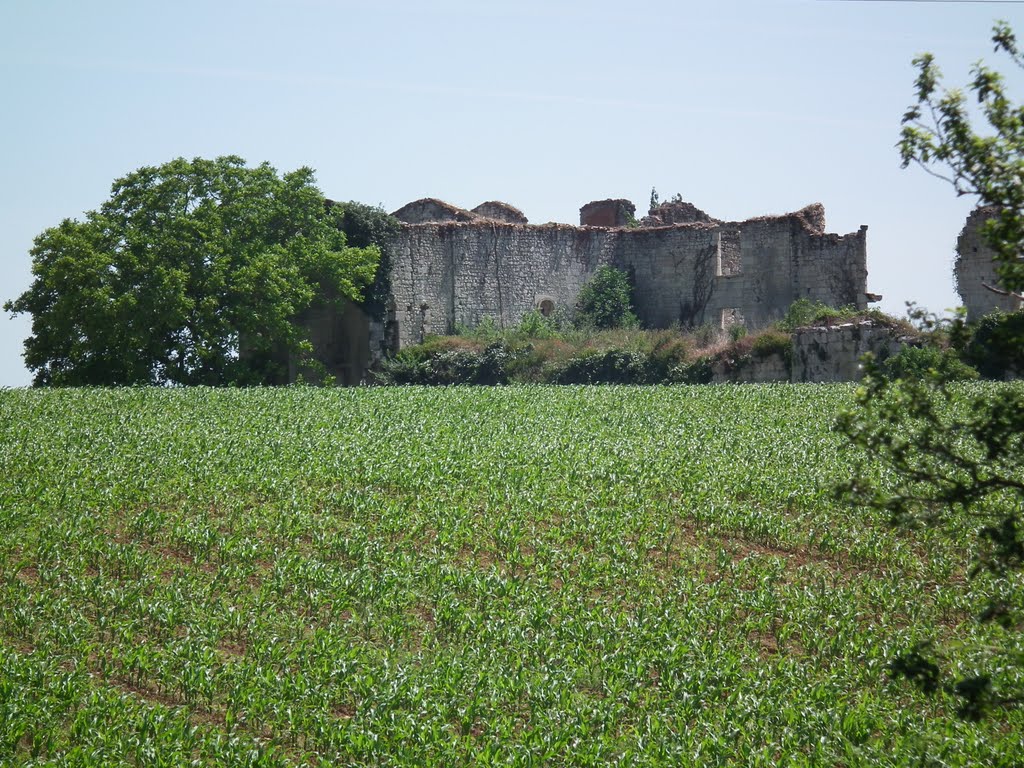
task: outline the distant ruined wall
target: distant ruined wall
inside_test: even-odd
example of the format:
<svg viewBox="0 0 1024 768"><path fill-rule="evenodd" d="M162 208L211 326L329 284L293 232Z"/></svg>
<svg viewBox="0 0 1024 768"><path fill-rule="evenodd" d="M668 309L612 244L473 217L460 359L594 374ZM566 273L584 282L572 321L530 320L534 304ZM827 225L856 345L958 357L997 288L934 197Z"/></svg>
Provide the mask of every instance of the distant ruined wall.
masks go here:
<svg viewBox="0 0 1024 768"><path fill-rule="evenodd" d="M750 358L737 365L728 365L722 361L718 361L712 365L712 376L711 383L764 383L789 382L791 378L791 367L789 361L781 354L776 353L763 357Z"/></svg>
<svg viewBox="0 0 1024 768"><path fill-rule="evenodd" d="M863 377L862 356L869 352L883 360L898 353L906 343L892 329L867 321L834 326L797 329L793 335L791 382L830 382L857 381Z"/></svg>
<svg viewBox="0 0 1024 768"><path fill-rule="evenodd" d="M717 220L690 203L681 201L665 202L650 208L647 219L648 225L665 225L702 222L707 223L719 223Z"/></svg>
<svg viewBox="0 0 1024 768"><path fill-rule="evenodd" d="M498 201L488 201L473 208L471 212L485 218L512 223L526 224L528 221L527 217L518 209L506 203Z"/></svg>
<svg viewBox="0 0 1024 768"><path fill-rule="evenodd" d="M892 329L867 321L830 326L799 328L791 335L791 346L788 358L778 353L762 357L751 356L737 360L717 360L712 366L712 383L759 383L780 382L803 383L824 383L857 381L864 377L862 358L868 351L881 361L899 353L910 342Z"/></svg>
<svg viewBox="0 0 1024 768"><path fill-rule="evenodd" d="M957 243L957 258L954 269L956 284L962 303L966 307L968 322L974 322L994 311L1012 312L1020 308L1021 302L1011 296L1004 296L984 286L999 287L994 260L994 252L981 235L982 225L993 216L995 211L991 208L978 208L969 215Z"/></svg>
<svg viewBox="0 0 1024 768"><path fill-rule="evenodd" d="M580 208L580 226L608 227L625 227L635 220L635 205L630 201L622 199L611 199L599 201L593 201Z"/></svg>
<svg viewBox="0 0 1024 768"><path fill-rule="evenodd" d="M846 236L824 233L824 208L815 204L796 213L741 222L695 221L684 224L632 227L577 227L560 224L530 225L485 218L484 212L504 215L505 204L489 203L477 214L432 199L409 204L394 214L406 223L391 245L394 256L391 280L394 308L391 331L398 347L420 342L427 335L453 333L459 325L471 327L490 317L500 328L517 324L532 309L573 308L580 290L602 264L626 269L634 282L637 314L644 325L654 327L744 324L759 328L782 316L794 299L805 298L835 306L866 307L866 227ZM603 215L624 209L617 200L595 203L589 210Z"/></svg>
<svg viewBox="0 0 1024 768"><path fill-rule="evenodd" d="M460 324L471 327L490 317L500 327L512 326L546 299L556 307L572 306L582 286L600 265L612 262L612 240L605 231L586 232L567 225L531 226L494 222L483 224L427 224L406 226L392 244L393 262L391 282L399 347L420 342L426 335L452 333Z"/></svg>
<svg viewBox="0 0 1024 768"><path fill-rule="evenodd" d="M869 352L882 361L897 354L908 344L908 340L889 328L868 321L830 326L801 328L792 333L789 357L777 353L763 357L752 356L735 360L717 360L712 366L712 383L767 383L771 382L816 383L846 382L860 380L864 375L862 360L864 354Z"/></svg>

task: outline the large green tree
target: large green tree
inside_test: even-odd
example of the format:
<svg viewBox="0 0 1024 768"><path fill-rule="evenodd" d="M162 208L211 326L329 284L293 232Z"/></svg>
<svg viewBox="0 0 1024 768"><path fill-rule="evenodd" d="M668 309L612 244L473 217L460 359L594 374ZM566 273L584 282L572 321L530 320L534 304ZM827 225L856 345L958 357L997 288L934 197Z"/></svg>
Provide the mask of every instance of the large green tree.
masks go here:
<svg viewBox="0 0 1024 768"><path fill-rule="evenodd" d="M838 427L865 451L855 478L842 489L855 501L885 512L899 525L921 525L974 534L972 577L978 580L978 618L990 624L989 642L980 647L958 649L939 643L912 648L894 661L892 670L931 692L947 691L960 699L960 714L973 719L1024 701L1024 430L1024 390L1018 384L968 388L955 383L948 367L938 365L916 378L888 377L878 365L868 364L869 374L857 392L858 407L843 415ZM993 289L1021 295L1024 280L1024 106L1012 103L1003 76L981 63L975 65L967 90L945 89L932 55L917 58L916 102L904 116L900 148L904 166L916 164L951 184L958 194L974 196L981 204L995 207L995 215L983 233L995 253L1001 285ZM1013 32L1004 22L996 24L992 38L997 50L1008 55L1014 66L1024 66ZM969 335L961 320L943 321L920 314L934 330L939 325L948 338ZM1017 325L1006 325L1011 336L999 342L1019 350L1024 343ZM883 473L875 471L875 461L882 461Z"/></svg>
<svg viewBox="0 0 1024 768"><path fill-rule="evenodd" d="M24 358L38 385L247 384L279 379L278 367L290 356L308 357L310 349L300 320L302 313L317 302L359 301L373 281L379 258L377 247L350 248L340 228L344 207L326 205L309 167L281 175L267 163L249 168L241 158L228 156L212 160L179 158L157 167L141 168L114 182L109 200L79 221L68 219L38 235L31 251L34 280L28 290L3 306L8 312L32 314L32 335L26 340Z"/></svg>

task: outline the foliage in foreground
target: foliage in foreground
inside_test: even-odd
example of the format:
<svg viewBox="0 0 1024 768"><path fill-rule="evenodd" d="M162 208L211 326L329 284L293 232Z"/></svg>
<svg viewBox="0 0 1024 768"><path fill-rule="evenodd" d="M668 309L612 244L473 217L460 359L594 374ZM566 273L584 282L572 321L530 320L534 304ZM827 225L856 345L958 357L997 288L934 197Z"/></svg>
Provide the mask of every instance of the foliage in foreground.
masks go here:
<svg viewBox="0 0 1024 768"><path fill-rule="evenodd" d="M1020 583L1024 557L1024 401L1019 389L986 389L968 397L952 384L957 369L945 364L947 356L925 371L885 371L873 365L858 395L858 408L841 417L839 429L886 466L893 480L883 484L868 479L862 467L845 489L856 503L887 512L895 523L938 530L965 529L976 538L968 549L974 562L971 576L991 582L989 598L976 601L975 613L982 622L997 625L1001 631L993 642L967 645L975 657L969 666L950 663L951 645L914 645L892 665L893 674L911 679L926 693L951 692L961 698L960 715L973 721L1024 703L1024 595ZM940 74L931 54L915 59L917 102L904 116L900 146L904 165L914 162L951 184L958 194L971 194L996 211L982 233L995 252L1002 289L1019 296L1024 289L1024 107L1009 100L1003 77L979 62L968 87L987 126L980 134L973 126L966 95L961 90L942 90ZM1024 340L1019 314L994 318L981 326L966 349L981 364L990 364L1006 353L1001 372L1015 369ZM1005 51L1016 66L1024 67L1013 33L1005 23L997 23L992 37L997 51ZM946 332L953 341L964 334L961 321L954 318Z"/></svg>
<svg viewBox="0 0 1024 768"><path fill-rule="evenodd" d="M1018 638L1024 622L1024 596L1019 581L1008 577L1024 568L1024 543L1019 519L1024 505L1024 393L1019 389L985 389L966 397L946 370L931 367L919 378L891 378L873 365L857 393L858 409L843 413L838 428L871 456L884 462L892 469L895 485L883 485L866 479L863 465L856 470L854 479L843 490L857 503L885 511L896 526L965 527L979 537L970 576L994 579L993 597L978 604L977 615L984 621L997 623L1006 633L999 635L1003 644L988 647L985 654L993 656L980 668L949 681L936 662L915 648L893 668L932 693L942 686L962 697L961 715L978 720L994 707L1024 702L1024 652Z"/></svg>
<svg viewBox="0 0 1024 768"><path fill-rule="evenodd" d="M1011 313L998 312L989 314L981 320L973 330L970 339L965 342L964 359L986 378L1000 379L1024 376L1024 346L1021 342L1024 337L1024 309Z"/></svg>
<svg viewBox="0 0 1024 768"><path fill-rule="evenodd" d="M973 68L967 90L942 88L942 75L932 55L926 53L913 60L918 72L915 84L917 102L904 114L899 147L904 168L912 163L950 184L958 195L975 196L981 205L994 206L996 215L985 224L983 235L995 252L1001 287L1019 295L1024 289L1024 187L1021 183L1024 161L1024 105L1014 103L1007 92L1004 76L979 61ZM1024 60L1012 29L1004 22L996 22L992 39L996 51L1006 54L1013 66L1024 70ZM979 132L972 123L973 113L979 113L985 124Z"/></svg>
<svg viewBox="0 0 1024 768"><path fill-rule="evenodd" d="M956 636L981 644L1002 642L1002 626L969 622L973 604L1002 594L992 582L967 583L962 553L971 531L957 528L891 529L883 517L855 516L831 497L831 484L847 473L852 450L828 427L835 413L851 402L852 387L787 385L750 387L182 390L157 389L0 391L0 763L7 765L540 765L1015 765L1024 749L1024 712L1009 712L1000 723L957 721L957 699L942 689L932 698L887 680L886 670L900 648ZM1020 385L967 385L949 403L954 410L987 392L1021 394ZM968 670L976 659L954 648L951 665ZM866 465L870 477L884 485L888 476Z"/></svg>
<svg viewBox="0 0 1024 768"><path fill-rule="evenodd" d="M32 334L25 342L25 361L37 385L230 384L266 383L278 379L289 355L308 357L310 349L301 320L302 313L315 305L359 300L373 280L380 252L374 246L350 248L340 227L344 220L341 206L327 207L308 167L279 176L268 163L249 169L238 156L212 160L179 158L158 167L143 167L114 182L110 199L79 221L69 219L37 236L32 252L34 282L21 296L3 305L7 312L32 315ZM355 210L347 223L355 231L366 218Z"/></svg>

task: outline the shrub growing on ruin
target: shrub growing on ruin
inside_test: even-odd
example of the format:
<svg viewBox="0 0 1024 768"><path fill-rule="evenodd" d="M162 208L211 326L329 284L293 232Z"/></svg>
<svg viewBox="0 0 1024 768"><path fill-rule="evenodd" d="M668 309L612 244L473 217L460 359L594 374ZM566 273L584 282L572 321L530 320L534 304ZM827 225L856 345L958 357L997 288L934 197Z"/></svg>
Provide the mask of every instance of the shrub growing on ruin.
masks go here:
<svg viewBox="0 0 1024 768"><path fill-rule="evenodd" d="M516 329L516 334L528 339L546 339L557 338L559 334L560 318L553 316L546 316L537 310L532 310L524 315Z"/></svg>
<svg viewBox="0 0 1024 768"><path fill-rule="evenodd" d="M390 244L394 236L401 228L400 222L378 206L372 206L352 201L341 204L333 203L332 207L339 212L338 225L346 237L348 247L361 248L375 247L379 252L379 263L373 283L367 288L361 306L367 314L378 319L384 319L387 311L387 306L391 292L392 253Z"/></svg>
<svg viewBox="0 0 1024 768"><path fill-rule="evenodd" d="M793 343L791 334L779 330L769 329L753 336L750 348L751 356L763 358L775 355L780 355L788 361L792 358L792 347Z"/></svg>
<svg viewBox="0 0 1024 768"><path fill-rule="evenodd" d="M563 384L644 384L651 383L651 374L648 356L640 352L631 352L619 349L592 352L572 359L552 370L550 374L552 383Z"/></svg>
<svg viewBox="0 0 1024 768"><path fill-rule="evenodd" d="M523 348L515 348L502 341L497 341L481 349L465 346L424 345L404 350L393 358L383 362L377 376L378 383L384 384L441 386L454 385L497 385L509 383L515 363L527 351Z"/></svg>
<svg viewBox="0 0 1024 768"><path fill-rule="evenodd" d="M633 290L626 272L606 265L599 268L595 274L581 289L577 303L578 322L601 329L624 328L634 328L640 325L634 309Z"/></svg>
<svg viewBox="0 0 1024 768"><path fill-rule="evenodd" d="M692 361L680 364L669 371L669 379L670 383L689 384L706 384L711 383L713 376L712 364L714 359L708 355Z"/></svg>
<svg viewBox="0 0 1024 768"><path fill-rule="evenodd" d="M775 324L781 330L792 332L798 328L824 324L833 324L851 320L865 313L853 307L834 308L820 301L812 301L806 298L801 298L796 300L790 305L782 319Z"/></svg>
<svg viewBox="0 0 1024 768"><path fill-rule="evenodd" d="M649 362L652 378L657 381L669 382L672 369L685 363L692 356L694 345L693 340L677 331L661 331L656 333L651 340L649 355Z"/></svg>
<svg viewBox="0 0 1024 768"><path fill-rule="evenodd" d="M502 335L502 331L498 326L493 317L487 316L474 326L462 325L457 326L456 331L458 336L478 341L489 342L493 342L499 339Z"/></svg>

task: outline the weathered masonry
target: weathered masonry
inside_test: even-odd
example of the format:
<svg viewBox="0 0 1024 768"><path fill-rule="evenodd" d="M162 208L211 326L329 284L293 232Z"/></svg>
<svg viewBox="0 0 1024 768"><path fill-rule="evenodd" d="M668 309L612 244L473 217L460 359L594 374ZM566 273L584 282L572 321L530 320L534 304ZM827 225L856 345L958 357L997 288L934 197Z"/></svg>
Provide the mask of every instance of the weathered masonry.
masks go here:
<svg viewBox="0 0 1024 768"><path fill-rule="evenodd" d="M633 204L623 199L591 202L580 209L580 226L552 223L532 226L518 209L501 202L486 202L469 211L431 198L406 204L393 214L403 225L389 246L392 256L389 309L383 319L321 318L312 323L314 346L333 350L321 358L342 383L358 383L369 364L389 353L435 334L452 334L459 326L472 327L489 318L500 327L514 326L531 310L547 314L573 308L582 287L603 264L627 270L634 285L637 315L646 327L715 325L724 328L737 323L759 328L780 317L794 300L804 298L832 305L864 307L877 297L866 292L866 225L847 235L826 233L824 208L817 203L793 213L738 222L719 221L686 202L662 203L637 222ZM356 335L369 340L367 346L342 341Z"/></svg>
<svg viewBox="0 0 1024 768"><path fill-rule="evenodd" d="M954 269L957 290L966 309L968 321L973 322L994 311L1012 312L1021 308L1021 301L1011 294L999 290L999 281L994 260L995 253L982 236L983 224L995 215L995 208L983 207L975 210L969 215L957 243L957 257Z"/></svg>
<svg viewBox="0 0 1024 768"><path fill-rule="evenodd" d="M597 201L582 207L580 227L561 224L529 225L520 211L503 203L485 203L470 211L429 199L410 203L392 214L404 224L394 243L391 283L394 304L387 336L399 347L421 341L426 335L451 333L460 325L472 327L488 317L501 327L514 325L531 309L547 313L574 306L581 287L603 264L627 270L634 284L638 316L647 327L747 324L758 328L781 316L795 299L806 298L835 306L854 305L862 309L872 297L866 293L866 227L847 235L825 233L824 207L816 203L794 213L736 222L718 221L688 203L666 203L654 209L640 222L633 220L634 205L624 200Z"/></svg>

